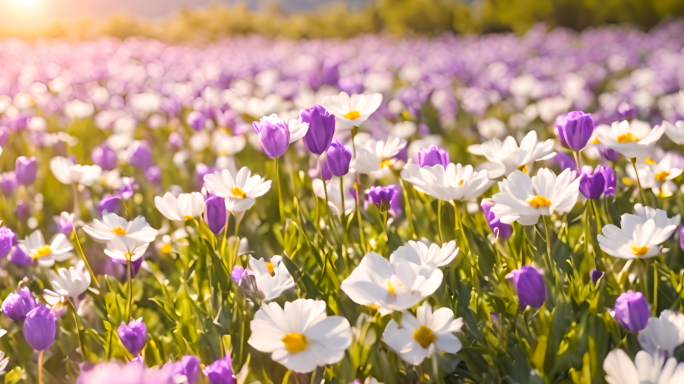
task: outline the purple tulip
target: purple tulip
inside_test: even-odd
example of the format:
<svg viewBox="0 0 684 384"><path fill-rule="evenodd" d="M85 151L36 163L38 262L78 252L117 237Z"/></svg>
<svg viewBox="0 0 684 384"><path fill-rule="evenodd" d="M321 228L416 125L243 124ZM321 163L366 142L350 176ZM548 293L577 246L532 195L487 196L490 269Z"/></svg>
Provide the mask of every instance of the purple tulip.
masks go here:
<svg viewBox="0 0 684 384"><path fill-rule="evenodd" d="M10 172L6 172L2 174L2 178L0 181L0 187L2 190L4 195L7 197L12 196L19 184L15 172L11 171Z"/></svg>
<svg viewBox="0 0 684 384"><path fill-rule="evenodd" d="M606 160L615 162L618 161L620 157L620 153L610 148L608 148L601 144L598 144L597 147L601 156Z"/></svg>
<svg viewBox="0 0 684 384"><path fill-rule="evenodd" d="M55 315L51 309L41 304L27 313L24 323L23 331L26 341L35 351L43 351L48 349L54 341L56 332L56 319Z"/></svg>
<svg viewBox="0 0 684 384"><path fill-rule="evenodd" d="M172 367L166 366L161 369L149 369L145 365L138 362L131 361L128 365L115 362L102 362L94 365L84 364L81 373L75 384L173 384L178 382L173 379Z"/></svg>
<svg viewBox="0 0 684 384"><path fill-rule="evenodd" d="M289 145L290 135L288 123L282 120L277 121L264 117L258 122L253 122L253 129L257 134L262 146L264 153L271 158L279 158L285 153Z"/></svg>
<svg viewBox="0 0 684 384"><path fill-rule="evenodd" d="M131 165L140 169L145 170L152 166L152 150L149 144L145 141L135 141L128 149L128 160Z"/></svg>
<svg viewBox="0 0 684 384"><path fill-rule="evenodd" d="M202 130L205 126L206 120L207 122L207 117L203 113L199 111L193 111L187 116L186 123L196 131Z"/></svg>
<svg viewBox="0 0 684 384"><path fill-rule="evenodd" d="M376 187L374 186L369 188L366 192L368 196L371 203L377 206L380 212L388 212L391 207L391 202L395 197L397 193L397 189L385 186Z"/></svg>
<svg viewBox="0 0 684 384"><path fill-rule="evenodd" d="M320 155L327 150L331 143L335 130L335 116L331 114L322 106L317 104L307 109L301 110L300 114L302 121L309 124L309 128L306 134L303 138L303 143L309 151L315 154Z"/></svg>
<svg viewBox="0 0 684 384"><path fill-rule="evenodd" d="M520 269L512 272L505 277L509 278L512 277L515 288L518 295L520 308L524 310L528 305L534 308L538 308L542 306L545 301L547 296L545 283L542 276L534 267L528 266L524 266Z"/></svg>
<svg viewBox="0 0 684 384"><path fill-rule="evenodd" d="M346 148L337 140L333 140L326 152L327 154L327 163L331 174L338 177L346 175L349 171L350 162L352 157L352 152Z"/></svg>
<svg viewBox="0 0 684 384"><path fill-rule="evenodd" d="M137 320L132 320L128 325L122 322L117 331L119 337L122 343L128 351L130 353L135 356L139 355L146 343L147 331L146 327L141 318Z"/></svg>
<svg viewBox="0 0 684 384"><path fill-rule="evenodd" d="M26 315L38 305L35 298L26 286L19 289L19 290L12 293L2 302L2 312L11 319L16 322L18 322L25 319Z"/></svg>
<svg viewBox="0 0 684 384"><path fill-rule="evenodd" d="M4 258L8 255L12 248L15 235L10 229L5 227L0 227L0 258Z"/></svg>
<svg viewBox="0 0 684 384"><path fill-rule="evenodd" d="M17 266L24 267L32 265L33 260L28 253L28 250L22 245L15 245L10 256L10 261Z"/></svg>
<svg viewBox="0 0 684 384"><path fill-rule="evenodd" d="M162 172L160 168L157 166L151 166L146 170L144 174L146 179L150 182L152 183L156 183L160 181L162 176Z"/></svg>
<svg viewBox="0 0 684 384"><path fill-rule="evenodd" d="M97 209L100 215L103 215L104 211L118 213L119 204L122 199L118 196L108 196L110 197L105 197L97 204Z"/></svg>
<svg viewBox="0 0 684 384"><path fill-rule="evenodd" d="M30 215L30 207L24 200L20 200L16 202L15 209L15 214L18 218L25 219Z"/></svg>
<svg viewBox="0 0 684 384"><path fill-rule="evenodd" d="M64 234L68 236L73 232L74 226L73 219L74 221L75 214L70 214L66 212L62 212L59 216L54 217L55 224L56 222L58 232Z"/></svg>
<svg viewBox="0 0 684 384"><path fill-rule="evenodd" d="M435 145L432 145L426 149L425 148L421 148L418 153L418 163L420 167L429 167L434 166L440 164L446 169L446 168L450 162L450 158L447 151Z"/></svg>
<svg viewBox="0 0 684 384"><path fill-rule="evenodd" d="M597 283L599 279L603 277L605 273L601 271L594 269L591 270L590 276L593 283L595 284Z"/></svg>
<svg viewBox="0 0 684 384"><path fill-rule="evenodd" d="M572 170L577 171L577 164L575 159L571 156L563 152L558 151L553 159L559 166L563 170L568 168Z"/></svg>
<svg viewBox="0 0 684 384"><path fill-rule="evenodd" d="M629 290L618 297L615 303L614 311L617 322L630 332L637 333L645 328L648 322L650 316L650 312L648 304L642 293Z"/></svg>
<svg viewBox="0 0 684 384"><path fill-rule="evenodd" d="M322 157L321 157L319 162L321 174L321 178L325 181L331 180L333 175L332 174L329 168L328 163L326 158ZM314 169L314 173L315 175L315 171Z"/></svg>
<svg viewBox="0 0 684 384"><path fill-rule="evenodd" d="M599 172L603 175L605 183L604 188L605 196L614 196L616 191L617 183L616 177L615 173L611 167L599 165L596 169L595 173Z"/></svg>
<svg viewBox="0 0 684 384"><path fill-rule="evenodd" d="M595 124L590 114L587 114L581 111L574 111L567 114L565 118L565 121L558 125L557 126L559 137L562 145L574 151L579 151L585 148L595 129Z"/></svg>
<svg viewBox="0 0 684 384"><path fill-rule="evenodd" d="M511 225L500 222L499 220L491 209L495 204L492 199L483 199L481 204L485 217L490 228L494 234L494 236L498 236L499 242L505 242L512 234L513 229Z"/></svg>
<svg viewBox="0 0 684 384"><path fill-rule="evenodd" d="M116 168L117 162L117 153L106 145L104 144L94 148L91 153L91 158L94 164L99 165L103 170L107 171L112 170Z"/></svg>
<svg viewBox="0 0 684 384"><path fill-rule="evenodd" d="M199 380L200 366L200 361L198 357L192 355L182 356L181 360L173 365L173 376L185 376L188 384L197 384Z"/></svg>
<svg viewBox="0 0 684 384"><path fill-rule="evenodd" d="M28 158L24 156L21 156L16 159L15 166L15 175L17 180L19 184L26 185L30 185L35 181L38 169L38 161L36 157Z"/></svg>
<svg viewBox="0 0 684 384"><path fill-rule="evenodd" d="M230 356L226 355L223 359L216 361L204 369L204 373L207 377L210 383L211 384L236 384L236 379L233 373Z"/></svg>
<svg viewBox="0 0 684 384"><path fill-rule="evenodd" d="M206 201L206 206L204 215L204 219L212 232L217 236L222 230L226 223L227 212L226 211L225 199L218 196L211 196Z"/></svg>
<svg viewBox="0 0 684 384"><path fill-rule="evenodd" d="M596 171L592 170L591 167L586 166L582 168L582 173L580 177L580 183L579 190L587 199L598 199L603 193L605 189L605 179L601 169L597 167Z"/></svg>

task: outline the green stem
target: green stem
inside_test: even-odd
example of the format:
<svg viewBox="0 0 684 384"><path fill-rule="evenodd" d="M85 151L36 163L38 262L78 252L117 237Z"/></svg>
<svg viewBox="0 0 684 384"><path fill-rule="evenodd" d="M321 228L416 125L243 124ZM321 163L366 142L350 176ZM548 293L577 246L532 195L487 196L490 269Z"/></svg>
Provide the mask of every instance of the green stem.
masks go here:
<svg viewBox="0 0 684 384"><path fill-rule="evenodd" d="M406 214L409 224L409 228L411 232L413 240L417 240L417 236L412 218L412 206L411 206L407 189L402 178L398 178L402 189L405 202L405 208Z"/></svg>
<svg viewBox="0 0 684 384"><path fill-rule="evenodd" d="M654 287L653 300L652 315L653 317L657 317L658 295L658 283L659 277L657 267L655 259L653 263L654 273Z"/></svg>
<svg viewBox="0 0 684 384"><path fill-rule="evenodd" d="M285 223L284 205L282 196L281 185L280 175L279 168L279 158L274 158L275 164L275 168L276 176L278 187L278 193L279 211L281 223Z"/></svg>
<svg viewBox="0 0 684 384"><path fill-rule="evenodd" d="M593 208L597 227L597 232L599 235L602 234L602 229L600 216L598 208L595 200L590 200L590 202Z"/></svg>
<svg viewBox="0 0 684 384"><path fill-rule="evenodd" d="M442 208L444 203L442 199L438 200L438 227L440 246L445 243L443 241L442 228Z"/></svg>
<svg viewBox="0 0 684 384"><path fill-rule="evenodd" d="M38 363L37 361L38 367L38 375L37 380L38 384L42 384L42 367L44 350L42 350L39 352L38 359Z"/></svg>
<svg viewBox="0 0 684 384"><path fill-rule="evenodd" d="M81 350L81 353L83 361L85 362L87 361L86 357L87 355L84 343L83 342L80 329L79 324L77 317L77 311L74 304L70 299L69 302L72 308L72 312L74 323L78 337Z"/></svg>
<svg viewBox="0 0 684 384"><path fill-rule="evenodd" d="M550 243L551 238L549 228L547 221L546 216L542 215L543 222L545 230L546 244L547 250L548 266L550 270L552 276L556 277L556 281L558 281L557 270L552 258L551 253L551 241Z"/></svg>
<svg viewBox="0 0 684 384"><path fill-rule="evenodd" d="M357 171L356 176L356 184L355 188L356 196L356 204L357 216L359 228L359 232L361 247L364 253L368 252L367 251L363 227L363 223L361 214L360 201L360 196L359 191L360 185L359 174Z"/></svg>
<svg viewBox="0 0 684 384"><path fill-rule="evenodd" d="M79 255L84 262L85 265L91 277L91 279L96 285L99 289L99 284L89 263L82 249L75 227L74 227L72 231L72 236L74 240L73 240L76 244L76 248Z"/></svg>
<svg viewBox="0 0 684 384"><path fill-rule="evenodd" d="M323 184L324 193L325 197L325 204L328 216L331 231L336 234L336 231L334 223L333 218L329 204L329 200L328 195L326 182L323 176L323 172L321 160L321 156L319 156L319 166L321 173L321 180Z"/></svg>
<svg viewBox="0 0 684 384"><path fill-rule="evenodd" d="M126 321L129 321L131 318L132 304L133 294L133 290L132 267L132 263L130 257L128 257L127 265L128 275L128 294L127 313L127 317Z"/></svg>
<svg viewBox="0 0 684 384"><path fill-rule="evenodd" d="M344 182L343 177L340 177L340 188L341 202L340 219L341 225L342 223L343 234L345 233L347 228L346 221L345 203L345 199ZM343 237L344 239L344 234Z"/></svg>
<svg viewBox="0 0 684 384"><path fill-rule="evenodd" d="M574 155L577 166L577 171L580 172L581 172L581 160L579 151L574 151Z"/></svg>
<svg viewBox="0 0 684 384"><path fill-rule="evenodd" d="M234 248L234 257L232 258L232 262L230 265L229 272L232 271L232 268L235 264L238 258L240 239L238 235L239 226L240 224L237 216L232 212L231 213L235 219L235 231L234 235L236 240L234 241L236 242Z"/></svg>
<svg viewBox="0 0 684 384"><path fill-rule="evenodd" d="M641 184L636 165L636 158L631 158L630 160L632 164L637 180L638 185L640 194L640 197L642 201L642 205L646 206L646 199Z"/></svg>

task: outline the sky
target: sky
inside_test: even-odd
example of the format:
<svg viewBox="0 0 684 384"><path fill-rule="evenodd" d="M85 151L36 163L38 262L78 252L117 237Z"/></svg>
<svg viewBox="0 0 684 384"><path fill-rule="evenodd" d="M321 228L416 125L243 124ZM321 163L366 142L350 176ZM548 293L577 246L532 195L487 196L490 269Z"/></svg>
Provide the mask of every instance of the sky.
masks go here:
<svg viewBox="0 0 684 384"><path fill-rule="evenodd" d="M122 14L134 15L140 18L153 19L172 15L183 7L205 7L213 2L228 4L239 2L237 0L0 0L0 28L7 30L17 29L48 24L57 21L66 21L74 19L92 17L104 17ZM332 0L280 0L282 9L289 12L314 8ZM254 9L259 9L263 0L242 0ZM349 3L362 4L368 0L343 0Z"/></svg>

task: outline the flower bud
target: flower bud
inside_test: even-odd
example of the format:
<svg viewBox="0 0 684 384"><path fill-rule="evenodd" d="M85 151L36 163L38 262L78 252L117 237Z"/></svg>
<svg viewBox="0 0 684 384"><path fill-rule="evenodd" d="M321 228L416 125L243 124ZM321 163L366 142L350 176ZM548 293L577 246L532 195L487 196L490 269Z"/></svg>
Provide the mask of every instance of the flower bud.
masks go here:
<svg viewBox="0 0 684 384"><path fill-rule="evenodd" d="M48 349L52 344L54 342L56 330L56 317L51 309L43 305L39 305L27 314L24 323L23 330L24 336L28 344L36 351L43 351Z"/></svg>
<svg viewBox="0 0 684 384"><path fill-rule="evenodd" d="M20 156L20 157L16 159L15 166L15 175L17 180L19 184L26 185L30 185L35 181L37 173L38 167L38 161L36 157L28 158L24 156Z"/></svg>
<svg viewBox="0 0 684 384"><path fill-rule="evenodd" d="M601 271L594 269L593 269L590 274L591 279L594 284L596 284L597 283L599 279L603 277L605 273Z"/></svg>
<svg viewBox="0 0 684 384"><path fill-rule="evenodd" d="M186 123L196 131L202 130L205 126L207 119L203 113L199 111L193 111L187 116Z"/></svg>
<svg viewBox="0 0 684 384"><path fill-rule="evenodd" d="M116 168L117 162L117 153L106 145L104 144L94 148L91 153L91 158L94 164L99 165L103 170L107 171L112 170Z"/></svg>
<svg viewBox="0 0 684 384"><path fill-rule="evenodd" d="M327 163L331 174L338 177L346 175L349 171L350 162L352 157L351 151L346 148L338 141L334 140L327 150Z"/></svg>
<svg viewBox="0 0 684 384"><path fill-rule="evenodd" d="M614 309L617 322L630 332L636 333L644 329L647 325L650 314L648 303L641 292L634 292L631 290L621 294L616 300Z"/></svg>
<svg viewBox="0 0 684 384"><path fill-rule="evenodd" d="M10 261L17 266L22 267L30 266L33 262L33 260L28 253L28 251L23 244L18 244L20 245L15 245L10 256Z"/></svg>
<svg viewBox="0 0 684 384"><path fill-rule="evenodd" d="M365 192L369 197L370 202L377 206L380 212L388 212L390 209L392 200L394 199L397 192L396 188L382 186L380 187L371 187Z"/></svg>
<svg viewBox="0 0 684 384"><path fill-rule="evenodd" d="M558 125L557 124L558 135L563 146L575 151L579 151L585 148L595 129L595 124L590 114L587 114L581 111L574 111L569 113L565 117L565 121Z"/></svg>
<svg viewBox="0 0 684 384"><path fill-rule="evenodd" d="M207 377L210 383L211 384L235 384L236 380L232 370L231 359L229 355L227 355L222 359L216 361L204 369L204 373Z"/></svg>
<svg viewBox="0 0 684 384"><path fill-rule="evenodd" d="M108 196L110 197L105 197L97 204L97 209L100 215L103 215L103 212L106 211L112 213L118 213L119 203L122 199L117 196Z"/></svg>
<svg viewBox="0 0 684 384"><path fill-rule="evenodd" d="M603 193L605 189L605 180L600 168L597 167L596 171L592 170L591 167L583 167L581 176L580 177L580 182L579 191L588 199L598 199Z"/></svg>
<svg viewBox="0 0 684 384"><path fill-rule="evenodd" d="M10 228L2 227L0 229L0 258L5 258L10 252L12 248L15 237L15 235Z"/></svg>
<svg viewBox="0 0 684 384"><path fill-rule="evenodd" d="M282 120L275 120L264 117L258 122L253 122L253 129L257 134L262 146L264 153L271 158L279 158L285 153L289 146L290 135L288 123Z"/></svg>
<svg viewBox="0 0 684 384"><path fill-rule="evenodd" d="M180 376L184 376L186 381L178 381L178 382L190 384L197 384L199 380L200 366L200 361L198 357L192 355L188 355L182 357L180 361L173 365L173 374L174 378L178 378Z"/></svg>
<svg viewBox="0 0 684 384"><path fill-rule="evenodd" d="M524 266L520 269L512 272L505 277L510 278L511 276L519 299L519 306L523 311L528 305L534 308L538 308L542 306L545 301L547 296L545 283L542 276L534 267L528 266Z"/></svg>
<svg viewBox="0 0 684 384"><path fill-rule="evenodd" d="M132 320L127 326L123 321L117 331L119 337L122 343L128 351L130 353L135 356L139 355L146 343L146 327L141 318L136 320Z"/></svg>
<svg viewBox="0 0 684 384"><path fill-rule="evenodd" d="M30 311L37 307L36 300L27 287L23 287L12 293L2 302L2 312L11 319L16 322L23 320Z"/></svg>
<svg viewBox="0 0 684 384"><path fill-rule="evenodd" d="M218 196L212 196L206 200L206 206L204 215L204 219L212 232L216 235L218 235L224 227L226 223L227 212L226 211L225 199Z"/></svg>
<svg viewBox="0 0 684 384"><path fill-rule="evenodd" d="M420 167L429 167L440 164L445 168L447 167L450 162L450 158L447 151L432 144L428 149L421 148L418 153L418 163Z"/></svg>
<svg viewBox="0 0 684 384"><path fill-rule="evenodd" d="M599 165L596 169L596 172L602 173L604 178L605 183L604 188L605 196L614 196L616 191L617 183L616 177L615 173L611 167Z"/></svg>
<svg viewBox="0 0 684 384"><path fill-rule="evenodd" d="M68 236L73 232L74 226L73 222L75 215L67 212L62 212L59 217L55 215L54 220L56 223L58 232L59 232Z"/></svg>
<svg viewBox="0 0 684 384"><path fill-rule="evenodd" d="M128 154L128 160L131 165L138 168L145 170L149 168L152 164L152 149L146 141L136 141L130 145L127 152Z"/></svg>
<svg viewBox="0 0 684 384"><path fill-rule="evenodd" d="M3 193L6 197L12 196L17 187L19 183L18 183L15 172L11 171L12 172L6 172L2 174L2 178L0 181L0 187Z"/></svg>
<svg viewBox="0 0 684 384"><path fill-rule="evenodd" d="M494 235L498 237L500 242L505 242L512 234L513 229L511 225L500 222L499 220L491 209L496 203L491 199L482 199L481 206L488 224Z"/></svg>
<svg viewBox="0 0 684 384"><path fill-rule="evenodd" d="M160 181L162 176L162 172L160 168L157 166L151 166L146 170L144 174L146 179L151 183L155 183Z"/></svg>
<svg viewBox="0 0 684 384"><path fill-rule="evenodd" d="M303 143L309 151L315 154L320 155L327 150L331 143L335 130L335 116L331 114L322 106L317 104L307 109L301 110L300 114L302 121L309 124L309 128L303 139Z"/></svg>

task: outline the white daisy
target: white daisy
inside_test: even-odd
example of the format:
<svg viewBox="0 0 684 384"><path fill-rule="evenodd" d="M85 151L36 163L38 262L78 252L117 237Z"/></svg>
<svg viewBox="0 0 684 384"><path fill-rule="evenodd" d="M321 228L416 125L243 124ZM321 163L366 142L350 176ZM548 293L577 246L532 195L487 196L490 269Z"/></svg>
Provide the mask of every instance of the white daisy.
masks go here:
<svg viewBox="0 0 684 384"><path fill-rule="evenodd" d="M631 121L613 122L611 126L605 125L599 125L596 129L596 137L603 145L620 153L630 159L635 158L641 161L647 157L655 144L661 137L665 131L665 125L659 125L653 128L646 122L638 120Z"/></svg>
<svg viewBox="0 0 684 384"><path fill-rule="evenodd" d="M91 282L91 277L85 266L84 261L79 261L75 267L71 266L69 269L61 268L56 272L52 270L49 271L49 279L56 293L65 297L75 297L79 296L87 290Z"/></svg>
<svg viewBox="0 0 684 384"><path fill-rule="evenodd" d="M398 138L388 138L387 141L378 141L373 139L363 140L355 137L356 153L356 157L353 161L351 166L359 173L371 174L376 177L383 177L396 161L395 157L406 145L406 141Z"/></svg>
<svg viewBox="0 0 684 384"><path fill-rule="evenodd" d="M132 262L136 261L142 257L146 251L150 243L134 238L126 236L116 236L107 242L104 251L106 255L113 259L120 260L126 262L130 261Z"/></svg>
<svg viewBox="0 0 684 384"><path fill-rule="evenodd" d="M185 221L200 216L204 210L205 206L204 196L200 193L196 192L190 193L183 193L176 197L168 191L163 197L157 196L155 198L155 204L160 213L170 220L175 221Z"/></svg>
<svg viewBox="0 0 684 384"><path fill-rule="evenodd" d="M327 111L335 115L337 119L338 125L341 129L348 129L359 125L368 119L369 116L379 108L382 102L383 98L382 94L376 93L372 95L355 94L350 97L346 92L342 92L337 96L326 96L323 100L321 104Z"/></svg>
<svg viewBox="0 0 684 384"><path fill-rule="evenodd" d="M255 349L265 353L270 353L273 360L283 365L294 372L305 373L313 371L316 367L337 363L344 357L345 351L352 343L352 334L350 325L347 319L339 316L326 316L326 302L307 299L299 299L292 302L286 302L283 309L276 303L265 304L258 310L250 324L251 334L248 343Z"/></svg>
<svg viewBox="0 0 684 384"><path fill-rule="evenodd" d="M394 259L392 263L377 253L371 252L364 256L359 265L341 284L341 288L354 303L377 309L382 313L388 313L394 310L403 310L408 309L436 291L443 279L443 273L438 268L430 272L424 269L419 265L398 257Z"/></svg>
<svg viewBox="0 0 684 384"><path fill-rule="evenodd" d="M154 241L158 231L151 227L143 216L139 216L130 222L114 213L108 213L103 216L102 221L95 219L91 225L87 225L83 227L84 231L94 239L100 242L108 241L120 236L136 239L148 243Z"/></svg>
<svg viewBox="0 0 684 384"><path fill-rule="evenodd" d="M671 141L675 143L680 145L684 144L684 120L680 120L673 124L669 122L664 120L662 124L665 128L665 133Z"/></svg>
<svg viewBox="0 0 684 384"><path fill-rule="evenodd" d="M401 177L412 184L418 190L435 198L447 201L458 201L469 200L478 197L484 192L491 187L494 182L490 181L487 170L475 171L471 165L462 166L461 164L450 164L445 168L440 164L427 167L421 167L409 161L401 172Z"/></svg>
<svg viewBox="0 0 684 384"><path fill-rule="evenodd" d="M482 165L482 169L487 169L489 177L493 179L509 175L516 170L525 168L532 165L533 162L544 160L554 157L556 153L553 152L554 140L550 139L539 143L536 131L531 131L523 138L519 147L516 141L512 136L508 136L503 142L496 138L479 145L472 145L468 147L468 151L476 155L484 156L488 161Z"/></svg>
<svg viewBox="0 0 684 384"><path fill-rule="evenodd" d="M652 317L650 318L646 327L638 333L638 339L639 343L643 349L652 355L658 353L666 353L665 357L672 357L675 348L684 343L684 314L668 310L661 311L660 318Z"/></svg>
<svg viewBox="0 0 684 384"><path fill-rule="evenodd" d="M447 308L439 308L433 312L429 304L425 303L417 309L416 317L406 311L402 312L401 326L393 319L388 323L383 334L383 341L401 356L403 360L412 365L419 365L426 357L430 357L437 352L441 352L453 354L459 351L462 347L462 342L452 333L460 331L463 325L463 319L454 319L453 311Z"/></svg>
<svg viewBox="0 0 684 384"><path fill-rule="evenodd" d="M74 255L69 251L73 250L73 246L66 236L63 234L57 234L52 240L48 246L45 241L43 234L39 231L35 231L23 240L19 240L19 243L23 244L28 250L29 256L34 259L38 259L39 264L44 267L50 267L54 265L56 261L64 261L69 259Z"/></svg>
<svg viewBox="0 0 684 384"><path fill-rule="evenodd" d="M409 241L404 245L396 249L390 256L390 264L394 263L398 259L403 259L426 268L430 271L450 264L455 258L458 253L459 249L453 240L440 246L434 243L429 246L422 242Z"/></svg>
<svg viewBox="0 0 684 384"><path fill-rule="evenodd" d="M256 198L262 196L267 193L270 189L272 181L268 181L256 174L252 175L250 170L246 167L242 167L234 178L230 171L224 169L220 172L204 176L205 187L209 193L213 193L226 199L226 209L233 212L244 212L253 206Z"/></svg>
<svg viewBox="0 0 684 384"><path fill-rule="evenodd" d="M644 207L640 204L635 204L635 214L624 214L621 218L621 227L610 224L603 227L602 235L598 235L597 239L603 251L613 256L626 259L653 257L660 254L662 248L660 244L667 240L674 232L680 223L680 214L670 219L666 211L649 207Z"/></svg>
<svg viewBox="0 0 684 384"><path fill-rule="evenodd" d="M49 165L54 177L59 181L64 184L70 185L75 183L84 185L85 186L91 186L100 180L102 173L102 168L97 165L79 165L74 163L71 159L65 157L58 156L51 158Z"/></svg>
<svg viewBox="0 0 684 384"><path fill-rule="evenodd" d="M250 269L253 272L257 288L265 301L269 301L278 297L287 290L294 288L295 282L284 264L281 257L277 255L271 258L269 262L262 259L256 259L250 256L249 265Z"/></svg>
<svg viewBox="0 0 684 384"><path fill-rule="evenodd" d="M644 163L640 163L636 164L636 174L633 166L628 165L625 170L629 177L636 183L637 181L636 175L638 174L641 187L645 189L651 188L654 194L662 198L666 198L672 196L677 189L676 185L672 180L682 174L683 170L678 167L678 161L672 153L667 153L657 163L650 158L646 158Z"/></svg>
<svg viewBox="0 0 684 384"><path fill-rule="evenodd" d="M247 141L244 135L235 136L228 134L225 130L218 129L213 132L211 142L213 148L217 155L222 156L233 156L238 154L245 148Z"/></svg>
<svg viewBox="0 0 684 384"><path fill-rule="evenodd" d="M2 351L0 351L0 375L2 375L6 373L6 371L5 370L8 364L10 359L9 357L5 357L5 353Z"/></svg>
<svg viewBox="0 0 684 384"><path fill-rule="evenodd" d="M516 221L523 225L536 225L541 215L548 216L555 212L561 214L569 212L574 206L578 198L580 178L576 178L576 172L566 168L560 175L556 176L551 170L544 168L539 170L536 176L532 177L521 171L516 170L499 184L500 193L495 194L493 198L495 205L492 210L502 223L509 224Z"/></svg>
<svg viewBox="0 0 684 384"><path fill-rule="evenodd" d="M677 360L672 357L666 360L659 354L651 355L645 351L638 351L634 363L622 349L615 349L608 354L603 364L603 368L606 373L606 381L610 384L678 384L684 382L684 363L677 364Z"/></svg>

